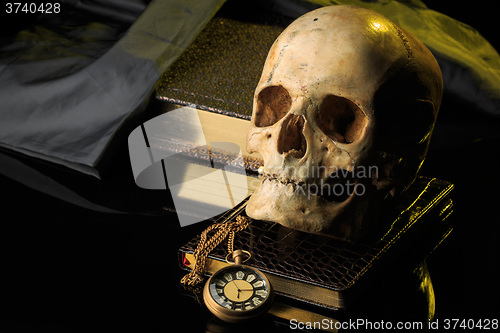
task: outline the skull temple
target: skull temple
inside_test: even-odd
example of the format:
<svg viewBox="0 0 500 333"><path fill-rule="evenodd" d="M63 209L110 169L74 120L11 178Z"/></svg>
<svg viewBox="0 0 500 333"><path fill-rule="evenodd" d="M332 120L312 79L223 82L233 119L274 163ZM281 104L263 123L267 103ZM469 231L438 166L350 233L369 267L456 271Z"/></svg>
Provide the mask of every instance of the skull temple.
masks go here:
<svg viewBox="0 0 500 333"><path fill-rule="evenodd" d="M438 64L429 50L412 35L376 12L351 6L329 6L312 11L300 17L284 30L271 47L255 92L251 126L247 138L247 151L260 153L264 162L263 176L260 184L249 200L246 210L250 217L278 222L286 226L309 232L326 234L344 239L356 240L370 227L373 212L388 195L397 195L412 183L425 157L442 97L442 77Z"/></svg>

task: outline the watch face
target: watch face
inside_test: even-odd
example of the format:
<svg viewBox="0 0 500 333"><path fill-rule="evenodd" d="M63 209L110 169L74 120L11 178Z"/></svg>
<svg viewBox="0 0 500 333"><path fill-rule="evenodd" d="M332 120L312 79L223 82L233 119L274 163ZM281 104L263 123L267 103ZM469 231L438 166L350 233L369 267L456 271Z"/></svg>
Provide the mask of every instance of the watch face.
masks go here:
<svg viewBox="0 0 500 333"><path fill-rule="evenodd" d="M253 310L265 304L270 295L270 286L267 280L261 273L250 267L239 265L231 265L216 272L210 280L209 289L210 297L219 305L229 310L242 311L246 311Z"/></svg>

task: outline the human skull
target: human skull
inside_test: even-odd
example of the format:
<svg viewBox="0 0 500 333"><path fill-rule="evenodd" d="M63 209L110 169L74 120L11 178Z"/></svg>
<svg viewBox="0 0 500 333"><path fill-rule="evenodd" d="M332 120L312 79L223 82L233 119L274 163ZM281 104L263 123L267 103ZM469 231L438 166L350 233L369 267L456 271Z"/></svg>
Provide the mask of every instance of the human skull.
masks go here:
<svg viewBox="0 0 500 333"><path fill-rule="evenodd" d="M271 47L255 92L251 125L247 138L247 151L260 153L264 163L261 182L249 200L246 210L251 218L274 221L289 227L313 233L320 233L351 240L359 239L369 228L376 209L386 197L398 195L413 182L425 156L442 97L442 77L438 64L429 50L415 37L378 13L353 6L329 6L312 11L300 17L284 30Z"/></svg>

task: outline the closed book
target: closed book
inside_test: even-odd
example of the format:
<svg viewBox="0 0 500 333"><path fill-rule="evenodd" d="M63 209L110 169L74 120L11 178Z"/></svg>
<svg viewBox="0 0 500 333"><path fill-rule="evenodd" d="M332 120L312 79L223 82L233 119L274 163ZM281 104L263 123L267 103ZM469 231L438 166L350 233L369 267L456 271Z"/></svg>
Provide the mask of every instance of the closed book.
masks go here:
<svg viewBox="0 0 500 333"><path fill-rule="evenodd" d="M449 196L454 187L451 183L433 178L418 177L412 185L400 196L381 208L383 212L377 224L380 228L375 230L360 241L348 242L322 235L311 234L288 228L276 223L251 219L245 215L246 200L233 209L218 217L214 223L220 223L240 215L246 216L250 226L236 234L233 248L249 251L252 257L246 264L256 268L265 273L272 285L277 295L328 309L343 309L359 300L366 290L378 282L384 280L395 266L406 265L413 269L442 242L453 229L447 218L452 212L452 202ZM226 265L227 246L224 241L210 253L205 266L205 274L209 276ZM193 270L195 259L193 253L199 241L198 235L179 249L179 259L181 267L187 270Z"/></svg>

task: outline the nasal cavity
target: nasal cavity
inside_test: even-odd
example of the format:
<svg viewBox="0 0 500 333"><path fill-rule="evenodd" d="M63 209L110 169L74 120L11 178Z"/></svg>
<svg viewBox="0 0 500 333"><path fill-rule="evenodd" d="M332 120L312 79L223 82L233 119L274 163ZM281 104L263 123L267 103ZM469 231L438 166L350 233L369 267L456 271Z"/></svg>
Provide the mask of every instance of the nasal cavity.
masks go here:
<svg viewBox="0 0 500 333"><path fill-rule="evenodd" d="M303 157L306 151L307 147L307 143L305 138L303 134L303 130L305 121L304 117L300 115L289 114L283 121L280 133L278 140L278 151L281 155L285 153L295 158L299 158Z"/></svg>

